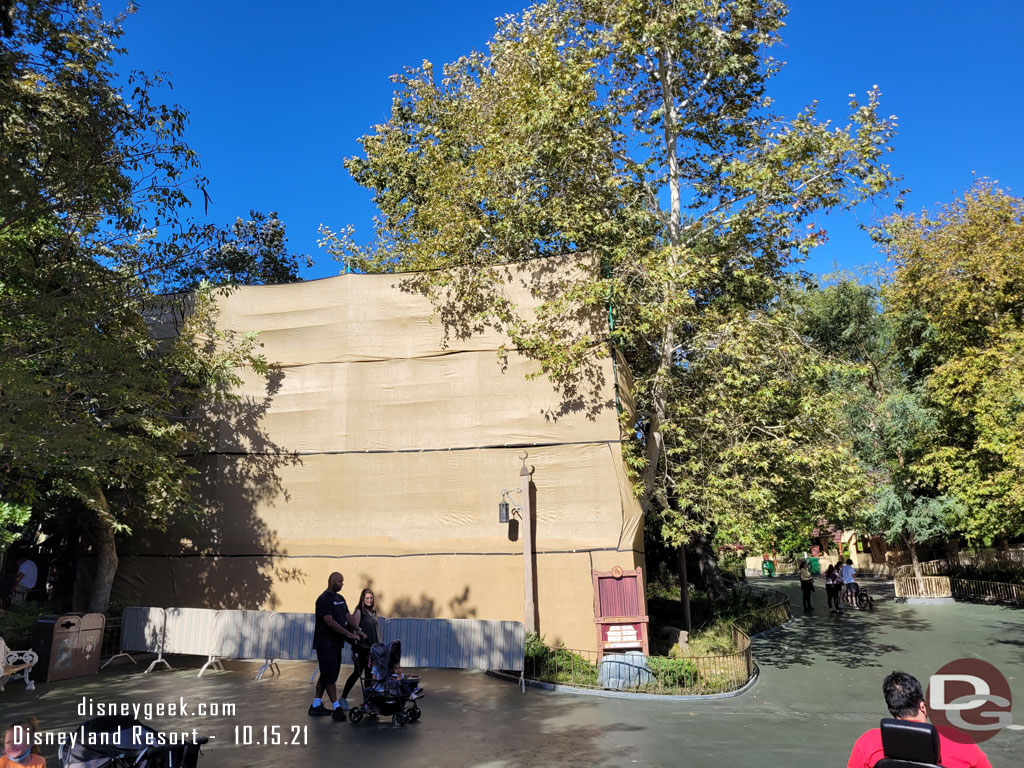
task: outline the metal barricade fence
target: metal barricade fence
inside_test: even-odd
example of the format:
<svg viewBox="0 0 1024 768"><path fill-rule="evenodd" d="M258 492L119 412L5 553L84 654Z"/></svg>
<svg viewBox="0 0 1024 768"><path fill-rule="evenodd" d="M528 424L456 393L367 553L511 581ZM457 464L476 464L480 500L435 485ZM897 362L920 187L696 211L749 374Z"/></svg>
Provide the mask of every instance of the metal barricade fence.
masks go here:
<svg viewBox="0 0 1024 768"><path fill-rule="evenodd" d="M121 626L121 650L124 656L130 651L152 652L158 655L146 672L150 672L159 662L170 668L162 654L206 655L208 659L199 672L199 677L210 667L223 670L222 659L264 660L255 678L260 679L269 670L273 673L279 671L278 662L289 660L315 660L312 643L315 620L314 614L265 611L163 608L125 608ZM382 641L401 640L403 645L403 662L408 667L523 670L525 631L521 622L471 619L395 619L380 619ZM351 664L351 650L346 644L342 659L343 664Z"/></svg>
<svg viewBox="0 0 1024 768"><path fill-rule="evenodd" d="M616 686L617 690L664 695L711 695L737 691L750 681L755 672L750 636L782 625L792 618L789 598L783 592L743 584L739 591L763 603L729 623L736 652L675 658L650 656L630 671L631 683ZM629 665L616 657L599 663L599 654L595 651L532 645L525 659L525 676L530 679L575 687L601 689L608 687L602 679L601 664Z"/></svg>

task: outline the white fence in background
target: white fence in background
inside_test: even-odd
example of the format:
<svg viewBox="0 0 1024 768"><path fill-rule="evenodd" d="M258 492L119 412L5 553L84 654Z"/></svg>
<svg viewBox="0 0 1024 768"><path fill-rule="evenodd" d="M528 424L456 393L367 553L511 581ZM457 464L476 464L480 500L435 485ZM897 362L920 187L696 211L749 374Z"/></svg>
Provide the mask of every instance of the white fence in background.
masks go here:
<svg viewBox="0 0 1024 768"><path fill-rule="evenodd" d="M130 607L124 610L121 637L121 652L150 652L158 655L145 672L151 672L158 663L170 667L163 654L199 655L208 657L198 676L211 667L223 670L222 659L264 660L255 679L260 679L267 671L278 672L277 661L315 661L312 642L315 619L314 614L268 611L179 608ZM512 621L460 619L381 618L379 622L383 643L401 640L403 665L409 667L523 671L525 631L522 623ZM350 663L350 650L346 645L342 663Z"/></svg>

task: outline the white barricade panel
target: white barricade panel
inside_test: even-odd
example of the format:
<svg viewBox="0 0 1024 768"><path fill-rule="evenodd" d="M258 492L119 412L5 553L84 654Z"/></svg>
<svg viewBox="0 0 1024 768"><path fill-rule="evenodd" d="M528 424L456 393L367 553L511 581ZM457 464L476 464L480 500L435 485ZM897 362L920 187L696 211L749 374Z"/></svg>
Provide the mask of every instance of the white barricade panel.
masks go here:
<svg viewBox="0 0 1024 768"><path fill-rule="evenodd" d="M160 647L164 632L165 614L164 609L152 607L127 607L122 614L121 650L125 652L135 651L156 653L160 651Z"/></svg>
<svg viewBox="0 0 1024 768"><path fill-rule="evenodd" d="M265 658L281 660L309 660L316 661L316 655L312 647L315 622L315 616L311 613L283 612L272 614L267 624L266 647ZM352 663L351 648L347 643L342 654L342 664L347 665Z"/></svg>
<svg viewBox="0 0 1024 768"><path fill-rule="evenodd" d="M282 612L272 614L268 624L269 628L266 646L266 657L281 660L315 660L315 655L312 650L312 642L315 620L313 613Z"/></svg>
<svg viewBox="0 0 1024 768"><path fill-rule="evenodd" d="M173 654L210 655L212 638L215 638L217 610L213 609L187 608L168 608L166 611L167 621L164 653Z"/></svg>
<svg viewBox="0 0 1024 768"><path fill-rule="evenodd" d="M402 645L402 662L404 667L482 669L521 671L523 664L525 633L521 622L459 619L397 619L382 620L382 638L385 643L400 639Z"/></svg>
<svg viewBox="0 0 1024 768"><path fill-rule="evenodd" d="M385 644L398 640L402 642L402 663L404 667L445 667L447 663L448 650L451 631L446 619L396 618L382 622L382 639Z"/></svg>
<svg viewBox="0 0 1024 768"><path fill-rule="evenodd" d="M472 642L466 646L475 650L466 668L514 671L522 671L525 648L525 630L522 623L513 621L474 621L466 623L475 625L473 629L474 635Z"/></svg>
<svg viewBox="0 0 1024 768"><path fill-rule="evenodd" d="M449 668L476 669L493 669L515 671L521 670L524 648L524 632L522 623L510 621L453 619L447 621L451 633L444 665Z"/></svg>
<svg viewBox="0 0 1024 768"><path fill-rule="evenodd" d="M210 655L231 659L249 660L267 658L267 646L265 640L269 624L275 614L269 611L249 610L221 610L216 612L216 628L212 636L213 642L208 645Z"/></svg>
<svg viewBox="0 0 1024 768"><path fill-rule="evenodd" d="M160 652L163 638L163 653L219 656L231 659L317 660L312 645L315 615L307 613L277 613L265 611L180 608L129 607L124 610L120 645L124 651ZM525 630L521 622L464 619L380 618L379 623L383 643L401 640L403 667L522 670ZM342 664L351 664L351 648L347 643L342 656Z"/></svg>

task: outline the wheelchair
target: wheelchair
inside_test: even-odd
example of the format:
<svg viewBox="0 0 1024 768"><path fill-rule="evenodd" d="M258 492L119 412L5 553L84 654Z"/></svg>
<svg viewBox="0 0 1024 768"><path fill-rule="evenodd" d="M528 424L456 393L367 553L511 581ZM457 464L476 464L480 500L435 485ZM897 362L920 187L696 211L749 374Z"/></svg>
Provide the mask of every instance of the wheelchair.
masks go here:
<svg viewBox="0 0 1024 768"><path fill-rule="evenodd" d="M881 719L880 726L884 757L875 764L875 768L943 768L940 763L940 745L938 732L932 724L888 718Z"/></svg>

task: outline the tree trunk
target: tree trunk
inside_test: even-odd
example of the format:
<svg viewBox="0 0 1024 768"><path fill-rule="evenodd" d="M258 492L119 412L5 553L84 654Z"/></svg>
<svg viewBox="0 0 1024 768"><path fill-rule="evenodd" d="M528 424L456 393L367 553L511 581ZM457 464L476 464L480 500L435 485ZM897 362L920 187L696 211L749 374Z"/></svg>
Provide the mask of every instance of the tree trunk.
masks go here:
<svg viewBox="0 0 1024 768"><path fill-rule="evenodd" d="M686 559L685 544L679 548L679 569L681 597L687 633L692 633L692 626L690 609L689 588Z"/></svg>
<svg viewBox="0 0 1024 768"><path fill-rule="evenodd" d="M662 332L661 347L658 351L659 363L651 393L652 403L652 413L645 437L645 467L643 475L644 488L641 505L645 515L650 512L652 500L657 490L658 467L663 450L664 436L661 431L666 418L668 405L667 386L675 361L676 338L671 320L667 320ZM669 63L659 58L658 62L660 86L666 109L664 121L664 137L668 155L671 204L671 216L668 229L669 242L674 247L679 246L681 205L679 186L679 167L676 152L676 134L673 121L673 103L671 86L668 81ZM671 280L666 289L669 299L674 287ZM671 258L674 264L679 254L673 254Z"/></svg>
<svg viewBox="0 0 1024 768"><path fill-rule="evenodd" d="M911 534L904 536L904 540L908 548L910 554L915 576L918 582L919 588L923 595L924 589L923 576L918 556L915 537Z"/></svg>
<svg viewBox="0 0 1024 768"><path fill-rule="evenodd" d="M728 596L729 590L722 577L711 543L704 534L696 534L693 539L693 545L695 553L698 559L699 567L704 588L712 599L723 599Z"/></svg>
<svg viewBox="0 0 1024 768"><path fill-rule="evenodd" d="M96 569L92 592L88 606L88 612L105 613L109 607L112 586L118 565L114 527L105 496L100 488L96 488L97 494L96 498L97 506L94 510L94 517L91 523L96 560Z"/></svg>
<svg viewBox="0 0 1024 768"><path fill-rule="evenodd" d="M667 401L657 383L652 393L653 405L653 410L645 437L645 464L642 476L643 484L643 494L641 500L641 507L645 515L650 514L654 497L657 490L658 476L657 472L662 452L663 435L661 431L662 419L664 415Z"/></svg>

